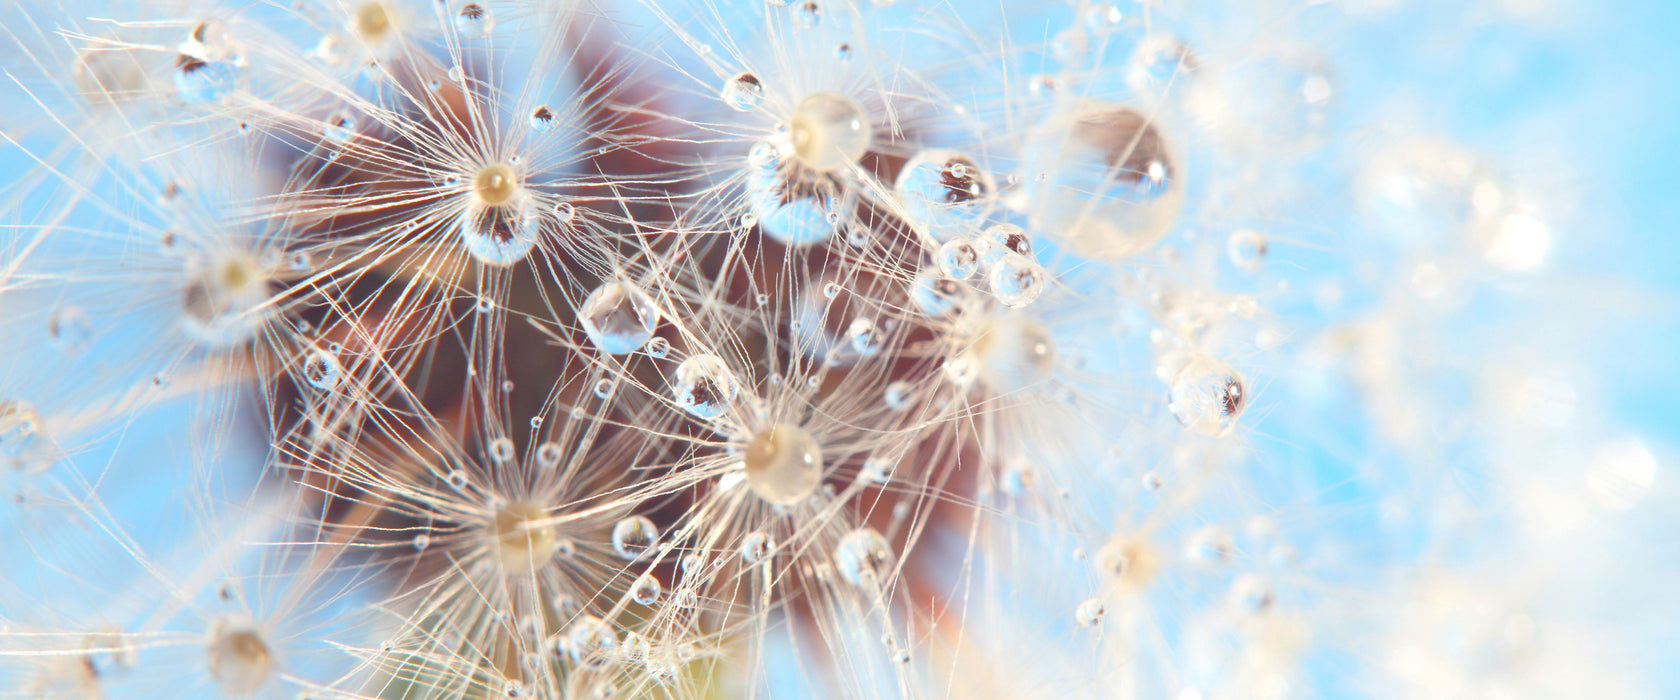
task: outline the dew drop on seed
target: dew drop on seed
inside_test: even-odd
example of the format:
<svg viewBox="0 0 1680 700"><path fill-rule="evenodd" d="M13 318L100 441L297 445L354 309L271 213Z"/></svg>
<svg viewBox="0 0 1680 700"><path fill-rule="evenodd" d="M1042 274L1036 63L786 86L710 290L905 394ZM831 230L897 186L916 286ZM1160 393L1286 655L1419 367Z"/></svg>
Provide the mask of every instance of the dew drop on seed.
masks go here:
<svg viewBox="0 0 1680 700"><path fill-rule="evenodd" d="M848 329L848 336L852 348L860 355L867 357L876 355L880 352L885 341L885 337L881 330L873 320L865 317L858 317L853 320Z"/></svg>
<svg viewBox="0 0 1680 700"><path fill-rule="evenodd" d="M1185 545L1185 557L1193 562L1210 565L1227 563L1235 556L1235 548L1231 536L1224 528L1217 526L1206 526L1192 533L1187 539Z"/></svg>
<svg viewBox="0 0 1680 700"><path fill-rule="evenodd" d="M855 587L873 589L879 585L883 577L887 575L893 562L893 553L886 539L873 528L865 527L854 530L843 536L836 546L834 557L835 567L845 581Z"/></svg>
<svg viewBox="0 0 1680 700"><path fill-rule="evenodd" d="M754 144L748 153L748 165L756 169L774 169L778 164L780 157L778 150L772 143L762 141Z"/></svg>
<svg viewBox="0 0 1680 700"><path fill-rule="evenodd" d="M1168 409L1186 429L1199 434L1218 437L1228 433L1246 407L1245 385L1241 377L1227 363L1205 356L1191 360L1178 371L1171 384L1168 394Z"/></svg>
<svg viewBox="0 0 1680 700"><path fill-rule="evenodd" d="M1125 69L1126 84L1135 92L1150 101L1159 100L1172 94L1182 94L1193 79L1198 63L1188 46L1175 37L1163 34L1150 34L1137 43Z"/></svg>
<svg viewBox="0 0 1680 700"><path fill-rule="evenodd" d="M303 370L305 381L312 386L323 391L331 391L337 388L342 380L342 370L341 365L335 354L322 349L314 349L305 360Z"/></svg>
<svg viewBox="0 0 1680 700"><path fill-rule="evenodd" d="M814 438L803 428L795 425L782 424L760 432L752 437L742 454L748 487L765 502L778 505L791 505L809 498L821 482L824 467L820 447Z"/></svg>
<svg viewBox="0 0 1680 700"><path fill-rule="evenodd" d="M988 228L983 232L981 240L985 241L987 245L981 260L989 268L994 265L1007 254L1012 253L1031 259L1033 258L1033 248L1029 237L1020 227L1012 224L999 224Z"/></svg>
<svg viewBox="0 0 1680 700"><path fill-rule="evenodd" d="M553 127L556 119L555 115L551 108L546 105L539 105L533 109L530 115L529 120L530 127L535 131L541 133L550 131Z"/></svg>
<svg viewBox="0 0 1680 700"><path fill-rule="evenodd" d="M739 554L743 562L748 565L755 564L764 560L769 556L774 547L774 543L770 536L763 532L755 531L749 533L744 537L739 549Z"/></svg>
<svg viewBox="0 0 1680 700"><path fill-rule="evenodd" d="M562 449L557 443L551 442L545 442L539 446L536 455L538 466L545 469L553 469L558 465L562 457Z"/></svg>
<svg viewBox="0 0 1680 700"><path fill-rule="evenodd" d="M488 450L489 455L492 460L498 463L506 463L512 461L515 455L515 449L512 440L508 438L503 437L494 439L489 443Z"/></svg>
<svg viewBox="0 0 1680 700"><path fill-rule="evenodd" d="M357 131L357 120L347 112L340 111L329 115L325 121L323 135L327 141L338 144L343 144L349 142Z"/></svg>
<svg viewBox="0 0 1680 700"><path fill-rule="evenodd" d="M1011 308L1022 308L1030 304L1040 296L1046 285L1046 273L1037 262L1019 254L1011 253L1002 257L991 269L989 277L993 295L999 302Z"/></svg>
<svg viewBox="0 0 1680 700"><path fill-rule="evenodd" d="M798 103L790 120L789 138L795 157L807 167L822 173L834 172L858 161L868 150L872 137L869 119L862 107L848 97L833 92L821 92L809 95Z"/></svg>
<svg viewBox="0 0 1680 700"><path fill-rule="evenodd" d="M593 386L593 393L599 398L604 399L610 399L614 392L615 385L612 379L604 378L595 382Z"/></svg>
<svg viewBox="0 0 1680 700"><path fill-rule="evenodd" d="M618 640L610 624L599 618L591 615L582 615L568 628L563 641L566 653L573 662L591 670L604 668L611 663L618 649Z"/></svg>
<svg viewBox="0 0 1680 700"><path fill-rule="evenodd" d="M563 224L570 223L574 220L576 213L575 207L571 203L562 201L554 205L554 213L557 220Z"/></svg>
<svg viewBox="0 0 1680 700"><path fill-rule="evenodd" d="M917 154L908 160L900 171L894 187L905 218L919 232L938 240L948 240L978 227L991 208L995 186L990 176L969 156L955 151L943 149L928 149Z"/></svg>
<svg viewBox="0 0 1680 700"><path fill-rule="evenodd" d="M658 528L645 516L631 516L620 520L616 523L612 532L612 543L616 554L623 559L634 561L645 556L652 551L659 538Z"/></svg>
<svg viewBox="0 0 1680 700"><path fill-rule="evenodd" d="M1094 598L1081 602L1075 610L1075 618L1078 625L1082 627L1093 627L1100 624L1106 611L1105 607L1101 600Z"/></svg>
<svg viewBox="0 0 1680 700"><path fill-rule="evenodd" d="M224 61L210 61L182 53L177 59L173 77L177 92L183 101L198 105L209 105L223 102L238 85L242 72L236 64Z"/></svg>
<svg viewBox="0 0 1680 700"><path fill-rule="evenodd" d="M75 306L62 306L54 310L47 319L47 328L49 336L57 347L64 351L73 353L83 351L92 340L93 330L91 321L85 312Z"/></svg>
<svg viewBox="0 0 1680 700"><path fill-rule="evenodd" d="M912 283L909 295L911 301L915 308L930 317L939 318L947 316L956 309L959 297L963 291L962 286L954 280L948 279L938 272L931 270L923 270L917 274Z"/></svg>
<svg viewBox="0 0 1680 700"><path fill-rule="evenodd" d="M1259 270L1263 264L1269 248L1268 239L1262 234L1251 230L1243 229L1232 232L1227 241L1227 255L1231 263L1239 269L1251 272Z"/></svg>
<svg viewBox="0 0 1680 700"><path fill-rule="evenodd" d="M671 347L670 342L664 338L660 337L655 337L649 341L644 350L649 356L657 359L666 357L670 353Z"/></svg>
<svg viewBox="0 0 1680 700"><path fill-rule="evenodd" d="M463 66L455 65L449 68L447 72L448 78L453 82L463 82L465 78Z"/></svg>
<svg viewBox="0 0 1680 700"><path fill-rule="evenodd" d="M1177 216L1184 190L1179 162L1162 131L1141 113L1131 108L1087 101L1056 115L1038 129L1025 150L1026 171L1038 173L1025 190L1032 229L1066 238L1076 252L1086 257L1111 260L1135 254L1152 246L1166 233Z"/></svg>
<svg viewBox="0 0 1680 700"><path fill-rule="evenodd" d="M835 299L839 294L843 287L836 281L829 281L822 286L822 293L825 298L831 299Z"/></svg>
<svg viewBox="0 0 1680 700"><path fill-rule="evenodd" d="M222 691L230 696L245 696L254 694L270 682L276 669L275 655L259 630L248 623L219 618L212 626L208 651L208 665L210 674Z"/></svg>
<svg viewBox="0 0 1680 700"><path fill-rule="evenodd" d="M412 545L415 550L422 552L429 548L431 541L431 536L425 533L415 534L412 540Z"/></svg>
<svg viewBox="0 0 1680 700"><path fill-rule="evenodd" d="M673 395L678 407L697 417L704 419L714 419L722 415L734 401L739 391L738 383L723 361L715 355L699 354L683 360L678 366L672 386Z"/></svg>
<svg viewBox="0 0 1680 700"><path fill-rule="evenodd" d="M909 382L902 380L895 380L887 385L883 392L883 401L890 410L897 411L905 411L909 405L911 392L913 388Z"/></svg>
<svg viewBox="0 0 1680 700"><path fill-rule="evenodd" d="M1233 582L1228 595L1228 599L1232 607L1239 612L1250 615L1259 615L1271 610L1275 601L1275 595L1269 582L1262 576L1250 573L1239 575Z"/></svg>
<svg viewBox="0 0 1680 700"><path fill-rule="evenodd" d="M803 0L795 10L795 19L799 26L805 29L814 29L821 21L821 10L819 4L814 0Z"/></svg>
<svg viewBox="0 0 1680 700"><path fill-rule="evenodd" d="M464 471L457 469L449 471L445 478L452 489L459 491L463 491L467 488L468 482L468 478Z"/></svg>
<svg viewBox="0 0 1680 700"><path fill-rule="evenodd" d="M860 477L867 482L873 484L884 484L889 481L896 465L895 461L882 457L871 457L865 461L860 472Z"/></svg>
<svg viewBox="0 0 1680 700"><path fill-rule="evenodd" d="M640 289L624 281L611 281L603 284L588 295L578 310L578 316L585 332L597 349L607 354L620 355L631 353L639 349L652 338L662 316L651 299Z"/></svg>
<svg viewBox="0 0 1680 700"><path fill-rule="evenodd" d="M646 606L657 602L662 594L662 587L658 579L648 574L644 574L635 580L630 587L631 598L637 603Z"/></svg>
<svg viewBox="0 0 1680 700"><path fill-rule="evenodd" d="M740 112L749 112L759 108L763 98L763 85L757 76L749 72L743 72L735 75L726 82L721 90L721 96L725 103L733 109Z"/></svg>
<svg viewBox="0 0 1680 700"><path fill-rule="evenodd" d="M490 10L481 3L471 2L463 5L455 16L454 23L456 28L462 36L473 38L481 38L487 36L493 28L494 21Z"/></svg>
<svg viewBox="0 0 1680 700"><path fill-rule="evenodd" d="M842 42L836 46L835 53L836 60L841 64L845 64L851 61L853 54L853 47L848 43Z"/></svg>
<svg viewBox="0 0 1680 700"><path fill-rule="evenodd" d="M486 296L479 296L475 302L475 311L480 314L487 314L492 312L496 309L497 305L492 297Z"/></svg>
<svg viewBox="0 0 1680 700"><path fill-rule="evenodd" d="M965 240L950 240L940 245L936 259L942 273L950 280L965 280L971 277L979 267L980 257L973 244Z"/></svg>

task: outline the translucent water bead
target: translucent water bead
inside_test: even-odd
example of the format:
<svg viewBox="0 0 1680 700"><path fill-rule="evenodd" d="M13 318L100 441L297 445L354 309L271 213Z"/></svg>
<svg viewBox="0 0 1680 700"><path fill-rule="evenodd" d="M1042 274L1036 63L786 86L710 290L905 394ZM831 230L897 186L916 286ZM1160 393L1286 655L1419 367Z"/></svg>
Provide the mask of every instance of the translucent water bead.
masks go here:
<svg viewBox="0 0 1680 700"><path fill-rule="evenodd" d="M269 683L277 669L275 654L259 629L250 622L231 618L223 618L215 621L209 631L209 643L207 651L208 668L211 676L225 694L238 697L252 695Z"/></svg>
<svg viewBox="0 0 1680 700"><path fill-rule="evenodd" d="M461 6L455 17L454 24L461 36L471 38L481 38L487 36L494 27L494 19L489 9L483 3L471 2Z"/></svg>
<svg viewBox="0 0 1680 700"><path fill-rule="evenodd" d="M525 573L542 566L552 558L558 546L558 539L552 526L538 524L548 517L543 508L531 503L521 502L508 505L495 514L488 533L495 558L505 571L512 573Z"/></svg>
<svg viewBox="0 0 1680 700"><path fill-rule="evenodd" d="M968 155L945 149L928 149L917 154L905 163L895 184L895 190L905 218L918 232L938 240L947 240L978 227L989 210L996 190L991 179Z"/></svg>
<svg viewBox="0 0 1680 700"><path fill-rule="evenodd" d="M733 109L742 112L749 112L755 109L761 104L764 92L762 83L756 75L746 72L735 75L726 82L720 91L721 98Z"/></svg>
<svg viewBox="0 0 1680 700"><path fill-rule="evenodd" d="M864 527L852 531L842 537L836 546L834 554L835 567L846 582L858 588L876 588L888 573L893 563L893 553L886 539L873 528Z"/></svg>
<svg viewBox="0 0 1680 700"><path fill-rule="evenodd" d="M199 105L207 105L223 102L238 86L243 72L237 64L225 61L208 61L182 53L177 60L173 78L177 92L184 102Z"/></svg>
<svg viewBox="0 0 1680 700"><path fill-rule="evenodd" d="M612 543L616 554L623 559L634 561L648 555L657 543L660 534L657 526L645 516L632 516L620 520L616 523L612 532Z"/></svg>
<svg viewBox="0 0 1680 700"><path fill-rule="evenodd" d="M1062 237L1082 256L1110 261L1151 248L1167 231L1178 214L1184 191L1179 162L1165 135L1141 113L1131 108L1097 102L1085 102L1058 114L1035 132L1026 150L1028 212L1033 229Z"/></svg>
<svg viewBox="0 0 1680 700"><path fill-rule="evenodd" d="M788 246L806 246L826 242L837 230L829 215L839 213L843 205L832 195L840 190L840 185L824 176L812 177L795 169L762 168L754 166L747 175L747 200L751 215L760 231Z"/></svg>
<svg viewBox="0 0 1680 700"><path fill-rule="evenodd" d="M574 663L589 669L603 669L613 662L620 644L611 625L605 621L592 615L582 615L567 630L563 642L566 653Z"/></svg>
<svg viewBox="0 0 1680 700"><path fill-rule="evenodd" d="M580 322L591 341L602 352L615 355L629 354L639 349L652 337L662 316L646 293L627 282L611 281L600 286L588 295L577 312Z"/></svg>
<svg viewBox="0 0 1680 700"><path fill-rule="evenodd" d="M1008 253L991 266L989 277L992 292L997 301L1010 308L1022 308L1028 306L1041 295L1048 283L1047 273L1036 261L1016 253Z"/></svg>
<svg viewBox="0 0 1680 700"><path fill-rule="evenodd" d="M229 347L245 342L273 314L273 307L268 302L272 293L270 275L250 255L236 253L208 263L192 271L190 281L183 293L181 322L186 334L208 347Z"/></svg>
<svg viewBox="0 0 1680 700"><path fill-rule="evenodd" d="M1205 356L1190 360L1176 375L1169 390L1168 409L1186 429L1204 435L1217 437L1228 433L1246 407L1247 399L1243 380L1230 366L1219 360Z"/></svg>
<svg viewBox="0 0 1680 700"><path fill-rule="evenodd" d="M523 188L518 173L509 165L497 163L483 167L472 179L465 209L461 215L459 228L463 243L470 253L482 263L497 266L507 266L524 259L537 242L539 235L539 216L534 200Z"/></svg>
<svg viewBox="0 0 1680 700"><path fill-rule="evenodd" d="M791 116L789 137L793 155L806 166L819 172L833 172L856 162L864 156L870 146L872 134L869 119L863 108L850 98L836 93L823 92L810 95L799 102Z"/></svg>
<svg viewBox="0 0 1680 700"><path fill-rule="evenodd" d="M988 319L968 351L976 362L980 380L993 391L999 393L1011 393L1043 382L1051 376L1055 357L1052 337L1042 325L1030 317L1017 313L1010 313Z"/></svg>
<svg viewBox="0 0 1680 700"><path fill-rule="evenodd" d="M722 360L714 355L702 354L687 358L678 366L672 388L674 399L679 407L697 417L705 419L713 419L722 415L738 395L739 386L733 374Z"/></svg>
<svg viewBox="0 0 1680 700"><path fill-rule="evenodd" d="M783 424L760 432L753 436L746 447L743 458L748 486L760 498L772 504L790 505L803 501L814 492L822 479L823 463L820 447L813 437L801 427Z"/></svg>

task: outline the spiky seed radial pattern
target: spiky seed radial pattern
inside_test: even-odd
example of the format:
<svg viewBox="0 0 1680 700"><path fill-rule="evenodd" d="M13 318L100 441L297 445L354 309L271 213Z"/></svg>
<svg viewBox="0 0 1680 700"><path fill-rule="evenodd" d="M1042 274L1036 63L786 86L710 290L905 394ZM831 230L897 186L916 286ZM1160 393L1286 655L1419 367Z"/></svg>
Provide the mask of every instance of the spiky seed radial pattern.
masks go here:
<svg viewBox="0 0 1680 700"><path fill-rule="evenodd" d="M1670 410L1673 311L1651 269L1616 251L1602 180L1631 149L1580 106L1633 108L1572 74L1615 65L1633 87L1663 66L1579 39L1630 30L1643 7L1608 21L1596 5L1536 0L983 3L863 0L64 0L0 8L4 223L0 239L0 444L8 536L0 550L0 698L361 700L699 698L1639 698L1680 693L1672 583L1680 558L1647 535L1674 527Z"/></svg>

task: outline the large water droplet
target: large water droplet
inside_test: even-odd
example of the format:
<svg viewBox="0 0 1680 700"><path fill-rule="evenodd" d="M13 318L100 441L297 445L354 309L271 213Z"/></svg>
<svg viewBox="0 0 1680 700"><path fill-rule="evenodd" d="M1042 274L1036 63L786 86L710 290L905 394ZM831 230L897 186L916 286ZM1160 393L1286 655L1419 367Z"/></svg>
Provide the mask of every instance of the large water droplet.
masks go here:
<svg viewBox="0 0 1680 700"><path fill-rule="evenodd" d="M574 663L589 669L602 669L612 663L618 650L618 640L611 625L605 621L592 615L582 615L569 627L564 638L565 651Z"/></svg>
<svg viewBox="0 0 1680 700"><path fill-rule="evenodd" d="M989 279L994 297L1001 303L1011 308L1022 308L1029 305L1041 295L1047 284L1047 275L1043 268L1035 261L1019 254L1009 253L1001 258L991 269Z"/></svg>
<svg viewBox="0 0 1680 700"><path fill-rule="evenodd" d="M342 368L335 354L323 349L314 349L304 361L303 372L305 381L315 388L325 391L332 391L342 382Z"/></svg>
<svg viewBox="0 0 1680 700"><path fill-rule="evenodd" d="M862 107L848 97L836 93L822 92L807 96L796 107L792 115L789 136L794 155L803 164L819 172L832 172L857 162L867 152L872 138L870 122Z"/></svg>
<svg viewBox="0 0 1680 700"><path fill-rule="evenodd" d="M627 282L610 281L597 288L585 299L578 312L579 319L587 335L600 351L615 355L632 353L640 348L652 337L662 316L645 292Z"/></svg>
<svg viewBox="0 0 1680 700"><path fill-rule="evenodd" d="M834 552L835 565L842 578L851 585L862 588L873 589L880 585L882 578L888 574L893 562L893 553L886 539L873 528L863 527L850 532L839 541Z"/></svg>
<svg viewBox="0 0 1680 700"><path fill-rule="evenodd" d="M813 177L792 169L785 171L774 168L752 168L747 176L747 195L753 221L763 233L789 246L805 246L825 242L834 235L836 227L828 217L842 204L832 195L840 190L839 184L824 176Z"/></svg>
<svg viewBox="0 0 1680 700"><path fill-rule="evenodd" d="M174 82L177 92L184 101L192 104L205 105L218 103L226 99L237 87L243 71L234 63L223 61L207 61L184 53L178 57L174 75Z"/></svg>
<svg viewBox="0 0 1680 700"><path fill-rule="evenodd" d="M1230 366L1219 360L1204 356L1192 360L1179 370L1172 382L1168 396L1168 408L1185 428L1202 435L1221 436L1228 432L1246 407L1247 401L1243 380Z"/></svg>
<svg viewBox="0 0 1680 700"><path fill-rule="evenodd" d="M1136 253L1153 245L1166 233L1176 217L1184 195L1180 166L1163 133L1138 110L1101 103L1087 103L1060 114L1041 127L1026 147L1027 170L1036 174L1025 187L1033 229L1065 238L1079 254L1108 261Z"/></svg>
<svg viewBox="0 0 1680 700"><path fill-rule="evenodd" d="M460 10L456 13L454 21L455 27L462 36L473 38L481 38L487 36L493 28L494 20L490 11L483 3L470 2L461 6Z"/></svg>
<svg viewBox="0 0 1680 700"><path fill-rule="evenodd" d="M803 501L815 491L822 478L823 462L820 447L812 436L801 427L783 424L755 434L746 447L743 458L748 486L762 499L772 504L789 505Z"/></svg>
<svg viewBox="0 0 1680 700"><path fill-rule="evenodd" d="M646 556L651 553L659 538L659 530L650 519L643 516L632 516L620 520L616 523L612 532L612 541L615 553L622 558L633 561Z"/></svg>
<svg viewBox="0 0 1680 700"><path fill-rule="evenodd" d="M951 150L929 149L919 153L906 162L897 179L895 189L905 217L917 231L938 240L947 240L978 228L991 207L995 190L991 178L968 156Z"/></svg>
<svg viewBox="0 0 1680 700"><path fill-rule="evenodd" d="M734 401L739 391L739 386L734 376L722 359L710 354L700 354L688 358L678 365L672 391L678 406L691 414L704 419L713 419L722 415Z"/></svg>
<svg viewBox="0 0 1680 700"><path fill-rule="evenodd" d="M763 95L763 85L757 76L749 72L743 72L735 75L726 82L720 92L722 98L726 104L736 111L749 112L758 108L762 101Z"/></svg>

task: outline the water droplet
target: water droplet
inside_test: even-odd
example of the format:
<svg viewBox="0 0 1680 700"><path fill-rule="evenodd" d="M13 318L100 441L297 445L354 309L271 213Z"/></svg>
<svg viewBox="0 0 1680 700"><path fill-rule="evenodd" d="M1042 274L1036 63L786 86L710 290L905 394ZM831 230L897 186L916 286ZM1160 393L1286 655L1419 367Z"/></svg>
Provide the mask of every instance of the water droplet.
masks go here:
<svg viewBox="0 0 1680 700"><path fill-rule="evenodd" d="M705 419L714 419L722 415L734 401L738 393L739 387L734 376L723 361L716 356L708 354L690 356L678 365L672 389L677 405L694 416Z"/></svg>
<svg viewBox="0 0 1680 700"><path fill-rule="evenodd" d="M553 128L556 118L556 116L550 107L546 105L539 105L533 109L530 115L529 120L530 127L535 131L540 133L549 131Z"/></svg>
<svg viewBox="0 0 1680 700"><path fill-rule="evenodd" d="M934 318L943 318L957 309L959 297L962 293L962 287L955 281L944 276L931 270L922 270L913 280L910 291L910 298L915 307L923 313Z"/></svg>
<svg viewBox="0 0 1680 700"><path fill-rule="evenodd" d="M820 92L808 96L799 102L792 115L789 139L796 158L806 166L819 172L827 173L839 170L860 160L868 150L872 137L869 119L861 106L846 96L829 92Z"/></svg>
<svg viewBox="0 0 1680 700"><path fill-rule="evenodd" d="M538 447L537 454L537 463L539 467L546 469L552 469L558 465L563 455L562 448L557 443L551 442L545 442Z"/></svg>
<svg viewBox="0 0 1680 700"><path fill-rule="evenodd" d="M993 295L999 302L1011 308L1022 308L1030 304L1040 296L1046 285L1046 273L1040 265L1033 260L1021 255L1011 253L1004 256L992 267L989 277Z"/></svg>
<svg viewBox="0 0 1680 700"><path fill-rule="evenodd" d="M508 266L524 259L539 240L539 221L534 198L525 191L515 170L505 164L493 164L482 168L473 179L470 193L466 198L467 205L459 217L459 231L466 249L481 263L496 266Z"/></svg>
<svg viewBox="0 0 1680 700"><path fill-rule="evenodd" d="M515 448L511 439L504 437L492 439L488 446L488 454L493 461L499 463L507 463L512 461L515 456Z"/></svg>
<svg viewBox="0 0 1680 700"><path fill-rule="evenodd" d="M1100 599L1092 598L1080 603L1075 610L1075 618L1078 625L1082 627L1093 627L1100 624L1106 612L1106 608Z"/></svg>
<svg viewBox="0 0 1680 700"><path fill-rule="evenodd" d="M853 55L852 46L848 43L842 42L837 45L835 51L836 60L842 64L850 63Z"/></svg>
<svg viewBox="0 0 1680 700"><path fill-rule="evenodd" d="M630 588L630 596L636 603L646 606L657 602L663 592L662 587L658 579L649 574L645 574L635 579Z"/></svg>
<svg viewBox="0 0 1680 700"><path fill-rule="evenodd" d="M1241 229L1232 233L1227 240L1227 255L1232 264L1239 269L1250 272L1257 271L1263 265L1269 246L1267 238L1262 234L1251 230Z"/></svg>
<svg viewBox="0 0 1680 700"><path fill-rule="evenodd" d="M953 280L965 280L971 277L979 267L980 256L973 244L965 240L949 240L940 246L936 258L941 271L946 278Z"/></svg>
<svg viewBox="0 0 1680 700"><path fill-rule="evenodd" d="M592 615L582 615L569 627L563 640L564 650L571 660L584 668L597 670L607 667L613 660L619 646L617 638L610 624L599 618Z"/></svg>
<svg viewBox="0 0 1680 700"><path fill-rule="evenodd" d="M1026 146L1027 171L1039 173L1025 189L1032 229L1065 238L1079 254L1108 261L1137 253L1155 244L1175 221L1183 196L1180 167L1162 131L1141 113L1133 109L1089 101L1059 114L1042 127Z"/></svg>
<svg viewBox="0 0 1680 700"><path fill-rule="evenodd" d="M241 69L233 63L221 61L209 61L182 53L177 59L173 80L178 94L186 102L199 105L209 105L224 101L237 87L242 75Z"/></svg>
<svg viewBox="0 0 1680 700"><path fill-rule="evenodd" d="M1227 563L1235 556L1235 548L1231 536L1224 528L1217 526L1206 526L1194 532L1187 538L1185 546L1185 556L1193 562L1210 565Z"/></svg>
<svg viewBox="0 0 1680 700"><path fill-rule="evenodd" d="M755 531L749 533L744 537L739 549L739 554L743 562L749 565L758 563L769 557L775 545L771 537L763 532Z"/></svg>
<svg viewBox="0 0 1680 700"><path fill-rule="evenodd" d="M842 286L837 281L829 281L824 284L822 288L822 293L825 298L832 299L836 298L842 289Z"/></svg>
<svg viewBox="0 0 1680 700"><path fill-rule="evenodd" d="M896 411L905 411L908 407L913 386L908 382L903 380L895 380L887 385L883 392L883 400L889 409Z"/></svg>
<svg viewBox="0 0 1680 700"><path fill-rule="evenodd" d="M305 360L303 370L305 381L312 386L323 391L331 391L337 388L343 379L341 366L335 354L322 349L314 349Z"/></svg>
<svg viewBox="0 0 1680 700"><path fill-rule="evenodd" d="M869 483L878 484L884 484L889 481L896 466L896 461L883 457L871 457L865 461L860 472L860 477Z"/></svg>
<svg viewBox="0 0 1680 700"><path fill-rule="evenodd" d="M73 353L83 351L92 340L93 332L91 320L78 306L62 306L54 310L47 319L47 328L49 336L56 345L62 350Z"/></svg>
<svg viewBox="0 0 1680 700"><path fill-rule="evenodd" d="M629 283L620 281L609 281L590 293L579 308L578 315L586 334L598 349L606 354L621 355L636 351L651 339L661 319L661 314L647 294Z"/></svg>
<svg viewBox="0 0 1680 700"><path fill-rule="evenodd" d="M1216 359L1204 356L1192 360L1179 370L1172 382L1168 395L1168 409L1186 429L1204 435L1218 437L1228 433L1247 405L1244 384L1241 377L1228 365Z"/></svg>
<svg viewBox="0 0 1680 700"><path fill-rule="evenodd" d="M465 472L456 468L447 473L446 480L450 487L458 491L464 491L468 485L468 478Z"/></svg>
<svg viewBox="0 0 1680 700"><path fill-rule="evenodd" d="M1271 610L1275 602L1275 597L1271 586L1265 578L1256 574L1249 573L1238 576L1233 582L1229 592L1230 605L1239 612L1251 615L1259 615Z"/></svg>
<svg viewBox="0 0 1680 700"><path fill-rule="evenodd" d="M799 4L795 11L795 19L799 26L805 29L814 29L821 21L821 12L818 3L813 0L806 0Z"/></svg>
<svg viewBox="0 0 1680 700"><path fill-rule="evenodd" d="M415 534L412 540L412 545L415 550L423 552L431 545L431 538L429 534L425 533Z"/></svg>
<svg viewBox="0 0 1680 700"><path fill-rule="evenodd" d="M750 211L742 216L742 229L749 229L756 224L762 232L787 245L802 246L824 242L834 235L836 227L829 222L829 216L836 208L833 195L841 188L832 176L812 178L796 169L756 168L749 169L747 180L747 198Z"/></svg>
<svg viewBox="0 0 1680 700"><path fill-rule="evenodd" d="M749 72L743 72L735 75L726 82L721 90L721 96L725 103L733 109L740 112L749 112L758 108L762 102L764 92L762 83L757 76Z"/></svg>
<svg viewBox="0 0 1680 700"><path fill-rule="evenodd" d="M982 240L988 244L982 256L982 262L988 267L993 266L1007 254L1012 253L1031 259L1033 255L1033 248L1029 237L1020 227L1010 224L998 224L985 230L982 235Z"/></svg>
<svg viewBox="0 0 1680 700"><path fill-rule="evenodd" d="M873 356L880 352L885 342L884 335L871 318L859 317L853 320L848 329L848 335L852 348L859 354L866 357Z"/></svg>
<svg viewBox="0 0 1680 700"><path fill-rule="evenodd" d="M448 78L453 82L463 82L465 78L464 70L462 66L458 65L453 65L448 69L447 74Z"/></svg>
<svg viewBox="0 0 1680 700"><path fill-rule="evenodd" d="M1133 91L1151 101L1159 100L1171 93L1179 93L1193 76L1198 64L1197 60L1188 47L1175 37L1162 34L1152 34L1143 38L1134 48L1126 69L1126 83Z"/></svg>
<svg viewBox="0 0 1680 700"><path fill-rule="evenodd" d="M599 398L604 399L610 399L614 393L615 385L614 381L609 378L604 378L596 381L593 387L593 393Z"/></svg>
<svg viewBox="0 0 1680 700"><path fill-rule="evenodd" d="M801 427L784 424L756 433L745 447L743 459L748 487L765 502L780 505L791 505L803 501L813 493L821 481L823 473L823 461L819 445L813 437Z"/></svg>
<svg viewBox="0 0 1680 700"><path fill-rule="evenodd" d="M873 528L865 527L848 532L836 545L834 556L835 567L846 582L855 587L870 589L876 588L892 566L893 553L886 539Z"/></svg>
<svg viewBox="0 0 1680 700"><path fill-rule="evenodd" d="M947 240L976 229L991 209L995 186L990 176L965 154L946 149L927 149L913 156L901 169L895 184L895 190L905 218L917 231L938 240Z"/></svg>
<svg viewBox="0 0 1680 700"><path fill-rule="evenodd" d="M455 16L454 23L456 28L462 36L474 38L481 38L488 35L492 29L494 22L490 10L481 3L470 2L463 5Z"/></svg>
<svg viewBox="0 0 1680 700"><path fill-rule="evenodd" d="M269 683L276 669L276 655L259 629L246 622L230 618L219 618L212 624L209 636L208 661L209 672L219 688L228 696L241 697L252 695Z"/></svg>
<svg viewBox="0 0 1680 700"><path fill-rule="evenodd" d="M620 520L616 523L612 532L612 541L614 549L618 556L624 559L633 561L648 555L653 549L659 538L659 530L650 519L643 516L632 516Z"/></svg>
<svg viewBox="0 0 1680 700"><path fill-rule="evenodd" d="M354 137L357 127L357 122L353 115L347 112L340 111L329 115L325 121L323 136L328 141L339 144L347 143Z"/></svg>

